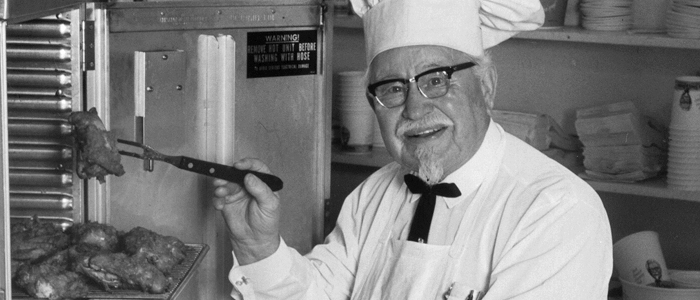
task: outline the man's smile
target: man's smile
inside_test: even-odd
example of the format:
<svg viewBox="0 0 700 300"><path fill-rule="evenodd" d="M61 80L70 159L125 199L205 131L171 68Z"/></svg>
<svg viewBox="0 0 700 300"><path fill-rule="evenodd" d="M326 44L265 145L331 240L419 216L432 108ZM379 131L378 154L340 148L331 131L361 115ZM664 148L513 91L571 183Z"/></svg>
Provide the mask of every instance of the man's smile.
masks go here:
<svg viewBox="0 0 700 300"><path fill-rule="evenodd" d="M440 127L429 128L425 128L407 131L404 135L408 141L422 141L428 139L435 139L439 137L444 133L447 126L438 126Z"/></svg>

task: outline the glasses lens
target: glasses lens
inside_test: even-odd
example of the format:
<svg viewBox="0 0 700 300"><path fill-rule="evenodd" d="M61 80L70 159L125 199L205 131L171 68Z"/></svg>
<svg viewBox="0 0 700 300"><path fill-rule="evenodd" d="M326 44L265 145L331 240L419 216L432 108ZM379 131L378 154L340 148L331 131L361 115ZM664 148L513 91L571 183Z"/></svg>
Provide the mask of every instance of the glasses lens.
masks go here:
<svg viewBox="0 0 700 300"><path fill-rule="evenodd" d="M393 107L401 105L405 99L405 92L406 88L404 84L398 81L390 82L379 86L375 88L375 95L384 106L389 107Z"/></svg>
<svg viewBox="0 0 700 300"><path fill-rule="evenodd" d="M434 98L442 96L446 94L448 89L449 84L449 80L447 74L443 71L438 72L425 74L418 79L417 84L419 88L424 94L428 98Z"/></svg>

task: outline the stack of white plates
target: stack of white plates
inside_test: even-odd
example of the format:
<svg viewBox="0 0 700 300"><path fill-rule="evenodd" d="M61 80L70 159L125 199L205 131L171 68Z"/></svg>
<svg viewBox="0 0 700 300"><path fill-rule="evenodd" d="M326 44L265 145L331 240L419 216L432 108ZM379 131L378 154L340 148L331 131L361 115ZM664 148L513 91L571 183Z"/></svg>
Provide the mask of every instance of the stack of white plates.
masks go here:
<svg viewBox="0 0 700 300"><path fill-rule="evenodd" d="M373 143L374 123L375 116L368 101L365 93L366 89L363 78L365 72L361 71L345 71L337 73L335 77L333 107L336 111L338 123L341 127L341 133L340 140L345 151L352 152L366 152L370 150Z"/></svg>
<svg viewBox="0 0 700 300"><path fill-rule="evenodd" d="M677 189L697 191L700 190L700 150L700 106L697 101L700 101L700 77L694 76L683 76L676 79L677 84L672 103L672 113L670 125L669 136L668 170L667 183L669 187ZM687 89L683 87L691 87Z"/></svg>
<svg viewBox="0 0 700 300"><path fill-rule="evenodd" d="M674 0L671 5L670 9L667 11L666 22L667 31L670 36L679 38L696 39L700 39L700 0Z"/></svg>
<svg viewBox="0 0 700 300"><path fill-rule="evenodd" d="M580 3L580 10L582 14L582 26L586 29L591 30L614 31L626 30L632 28L633 20L632 0L582 0Z"/></svg>

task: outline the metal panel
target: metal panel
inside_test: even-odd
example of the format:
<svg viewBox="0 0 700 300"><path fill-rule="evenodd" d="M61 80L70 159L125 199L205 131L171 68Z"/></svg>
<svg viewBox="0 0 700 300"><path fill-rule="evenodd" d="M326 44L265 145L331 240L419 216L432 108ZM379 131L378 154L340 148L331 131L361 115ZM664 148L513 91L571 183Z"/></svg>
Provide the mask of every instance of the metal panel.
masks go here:
<svg viewBox="0 0 700 300"><path fill-rule="evenodd" d="M324 155L326 123L323 89L326 71L311 75L253 78L246 78L247 37L250 31L276 31L317 30L318 26L291 28L218 29L149 31L132 21L129 31L110 32L110 114L112 130L120 138L135 139L137 109L133 91L142 92L146 87L135 87L134 69L141 65L134 60L134 52L155 53L164 49L184 51L186 71L182 77L184 97L152 100L144 96L147 105L161 105L161 110L145 109L145 139L148 144L165 153L185 155L209 160L220 155L209 150L224 145L233 160L245 157L259 157L268 163L273 173L285 180L285 189L279 192L283 199L283 235L288 243L304 253L321 239L323 214ZM231 291L225 277L231 266L230 246L216 237L226 235L225 228L213 224L222 220L209 204L211 186L210 179L157 162L153 172L144 171L141 161L126 157L122 161L127 175L111 178L109 222L121 230L137 224L176 236L188 242L203 242L212 245L212 250L203 263L200 274L184 299L216 299L226 297ZM199 43L203 35L219 38L225 36L230 43L218 46L227 49L217 58L230 64L215 65L207 59L206 47ZM234 146L227 145L222 138L208 138L224 132L225 122L233 123L236 135L229 136ZM210 71L212 77L223 76L221 84L206 84ZM235 93L235 104L229 93L208 91L218 87ZM235 74L219 75L217 68L235 70ZM323 30L318 30L318 41L322 41ZM226 164L232 161L221 155ZM221 109L222 103L230 108ZM202 64L212 66L205 69Z"/></svg>
<svg viewBox="0 0 700 300"><path fill-rule="evenodd" d="M9 193L10 189L9 180L9 162L7 120L7 95L3 91L0 95L0 184L2 188L0 191L0 209L2 209L2 215L0 227L0 241L2 248L0 266L2 271L0 274L0 289L5 291L11 294L11 287L10 238L10 228ZM6 22L0 21L0 90L7 91L6 68L6 45L5 41L6 37ZM4 300L4 293L2 297Z"/></svg>
<svg viewBox="0 0 700 300"><path fill-rule="evenodd" d="M146 129L154 127L158 130L157 124L150 125L143 123L148 120L147 116L153 114L162 113L165 108L170 107L177 109L173 104L185 102L183 89L185 89L184 81L187 76L186 71L186 52L179 50L173 51L135 51L135 81L134 98L137 121L141 124L135 124L134 140L140 142L148 144L150 136L146 136Z"/></svg>
<svg viewBox="0 0 700 300"><path fill-rule="evenodd" d="M109 18L111 32L140 31L154 31L200 29L282 27L317 26L321 23L320 15L322 8L319 4L314 5L256 6L206 6L200 3L196 6L180 5L173 5L154 7L148 7L128 5L116 5L109 8Z"/></svg>
<svg viewBox="0 0 700 300"><path fill-rule="evenodd" d="M0 0L0 19L8 20L11 23L19 22L42 17L68 9L82 3L91 1L86 0Z"/></svg>

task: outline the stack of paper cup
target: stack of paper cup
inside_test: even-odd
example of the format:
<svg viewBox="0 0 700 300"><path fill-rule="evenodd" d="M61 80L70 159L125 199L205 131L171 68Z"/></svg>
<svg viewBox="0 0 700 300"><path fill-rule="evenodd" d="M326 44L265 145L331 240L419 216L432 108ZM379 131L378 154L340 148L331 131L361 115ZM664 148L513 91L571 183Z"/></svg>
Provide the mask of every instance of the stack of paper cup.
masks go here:
<svg viewBox="0 0 700 300"><path fill-rule="evenodd" d="M700 190L700 148L700 102L700 77L696 76L685 76L676 78L676 82L673 96L671 120L670 124L669 139L668 169L667 182L669 187L678 189L695 191Z"/></svg>
<svg viewBox="0 0 700 300"><path fill-rule="evenodd" d="M337 115L341 129L341 138L342 150L350 152L369 152L373 143L374 123L375 116L369 104L365 93L366 89L363 79L364 71L344 71L336 74L334 106L337 110Z"/></svg>

